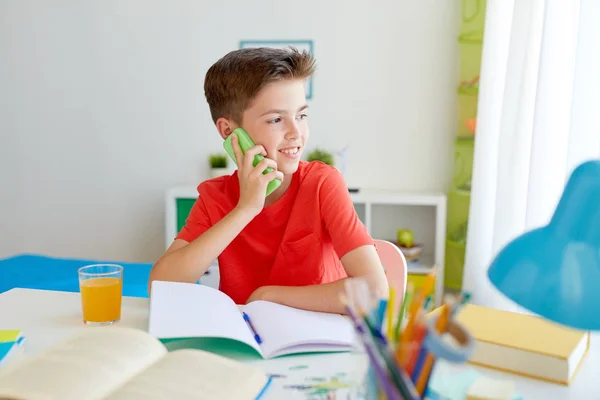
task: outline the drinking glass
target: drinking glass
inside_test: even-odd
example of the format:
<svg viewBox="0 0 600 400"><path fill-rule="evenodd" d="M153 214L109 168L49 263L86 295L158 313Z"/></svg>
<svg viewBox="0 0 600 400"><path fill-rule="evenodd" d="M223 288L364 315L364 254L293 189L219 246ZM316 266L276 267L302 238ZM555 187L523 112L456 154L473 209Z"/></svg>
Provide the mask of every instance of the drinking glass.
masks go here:
<svg viewBox="0 0 600 400"><path fill-rule="evenodd" d="M108 325L113 324L119 321L121 317L122 289L123 267L115 264L95 264L82 267L78 270L82 307L83 320L86 325Z"/></svg>

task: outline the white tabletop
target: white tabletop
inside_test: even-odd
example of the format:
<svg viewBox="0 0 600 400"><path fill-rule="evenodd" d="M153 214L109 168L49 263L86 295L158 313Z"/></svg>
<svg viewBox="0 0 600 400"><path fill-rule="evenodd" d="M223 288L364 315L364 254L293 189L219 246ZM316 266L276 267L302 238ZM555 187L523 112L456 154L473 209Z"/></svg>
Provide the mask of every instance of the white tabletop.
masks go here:
<svg viewBox="0 0 600 400"><path fill-rule="evenodd" d="M241 361L258 364L268 373L283 376L274 378L271 386L266 393L265 399L305 399L328 398L321 393L337 386L343 386L337 392L335 398L361 398L361 394L357 392L358 383L363 378L367 360L362 354L348 353L290 356L269 360L246 359ZM79 293L24 289L13 289L0 294L0 329L21 329L27 338L24 347L25 355L31 356L43 349L65 339L81 329L106 329L102 328L87 327L82 324L80 297ZM591 399L600 400L600 335L593 334L590 349L574 380L570 386L559 385L483 368L475 368L490 378L509 379L516 383L517 392L526 400L538 399L549 400L584 400ZM148 321L148 299L128 297L123 297L122 318L118 325L147 331ZM440 364L439 369L451 372L464 367Z"/></svg>
<svg viewBox="0 0 600 400"><path fill-rule="evenodd" d="M238 359L243 362L254 363L261 366L266 373L275 375L263 399L300 399L325 398L318 394L338 387L335 398L365 398L358 392L359 388L358 383L364 376L367 364L364 355L355 353L338 353L336 354L322 354L290 356L270 360L252 359ZM65 339L82 329L108 329L112 327L87 327L82 323L80 297L78 293L27 289L13 289L0 294L0 329L21 329L26 337L24 345L24 355L29 356L34 355L45 348ZM148 299L144 298L123 297L121 321L113 326L122 326L139 329L147 332L148 324Z"/></svg>
<svg viewBox="0 0 600 400"><path fill-rule="evenodd" d="M577 373L570 385L564 385L552 383L486 368L478 367L473 367L478 371L493 379L506 380L514 381L517 394L522 396L523 400L600 400L600 334L592 334L591 339L590 348ZM439 373L452 373L457 372L464 367L452 365L447 363L440 369Z"/></svg>

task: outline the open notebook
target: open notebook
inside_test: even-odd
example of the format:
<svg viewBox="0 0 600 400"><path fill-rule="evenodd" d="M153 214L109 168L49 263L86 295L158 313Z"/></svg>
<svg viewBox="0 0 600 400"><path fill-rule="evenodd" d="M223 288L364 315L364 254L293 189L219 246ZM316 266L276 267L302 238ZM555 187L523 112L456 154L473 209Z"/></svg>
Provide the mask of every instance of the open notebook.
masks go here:
<svg viewBox="0 0 600 400"><path fill-rule="evenodd" d="M351 351L356 343L354 329L350 321L342 315L307 311L265 301L255 301L243 306L238 306L224 293L212 288L196 284L173 282L153 281L151 291L149 327L149 333L162 340L201 338L216 338L229 339L248 345L264 358L272 358L293 353ZM243 313L248 315L250 324L244 318ZM260 345L255 337L255 333L259 336Z"/></svg>

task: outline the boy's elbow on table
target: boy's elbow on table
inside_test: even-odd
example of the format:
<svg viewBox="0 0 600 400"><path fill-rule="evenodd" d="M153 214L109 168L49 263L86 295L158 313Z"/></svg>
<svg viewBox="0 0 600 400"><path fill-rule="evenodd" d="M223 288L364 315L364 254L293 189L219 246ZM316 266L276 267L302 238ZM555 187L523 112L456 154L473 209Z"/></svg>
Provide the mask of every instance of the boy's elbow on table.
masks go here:
<svg viewBox="0 0 600 400"><path fill-rule="evenodd" d="M380 271L373 270L365 274L350 276L350 278L363 279L367 282L367 286L372 293L381 298L387 298L389 295L389 286L386 275Z"/></svg>
<svg viewBox="0 0 600 400"><path fill-rule="evenodd" d="M383 266L380 262L375 263L371 263L368 274L369 285L372 291L382 298L386 298L389 294L389 286L386 274L385 274Z"/></svg>
<svg viewBox="0 0 600 400"><path fill-rule="evenodd" d="M373 282L373 288L374 292L379 294L379 296L383 297L387 297L389 293L389 285L386 277L384 273L377 272L373 272L374 277L372 278Z"/></svg>
<svg viewBox="0 0 600 400"><path fill-rule="evenodd" d="M164 275L161 270L157 269L158 262L152 266L148 279L148 294L152 293L151 292L152 282L155 281L161 281L168 280L167 278L162 275Z"/></svg>
<svg viewBox="0 0 600 400"><path fill-rule="evenodd" d="M166 281L193 282L195 281L186 276L175 266L178 264L170 262L170 260L162 257L152 266L148 279L148 293L150 294L152 283L154 281Z"/></svg>

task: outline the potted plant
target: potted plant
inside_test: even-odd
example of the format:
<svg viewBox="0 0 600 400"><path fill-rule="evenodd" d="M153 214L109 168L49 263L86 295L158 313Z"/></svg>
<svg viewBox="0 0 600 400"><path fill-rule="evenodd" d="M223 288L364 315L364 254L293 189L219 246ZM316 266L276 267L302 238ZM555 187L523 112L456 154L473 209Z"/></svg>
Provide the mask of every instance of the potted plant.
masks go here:
<svg viewBox="0 0 600 400"><path fill-rule="evenodd" d="M211 169L211 178L214 178L228 174L228 158L226 154L218 153L209 155L209 161Z"/></svg>
<svg viewBox="0 0 600 400"><path fill-rule="evenodd" d="M318 148L317 148L311 152L307 155L307 161L311 162L312 161L320 161L328 165L334 166L334 158L333 154L325 150Z"/></svg>

